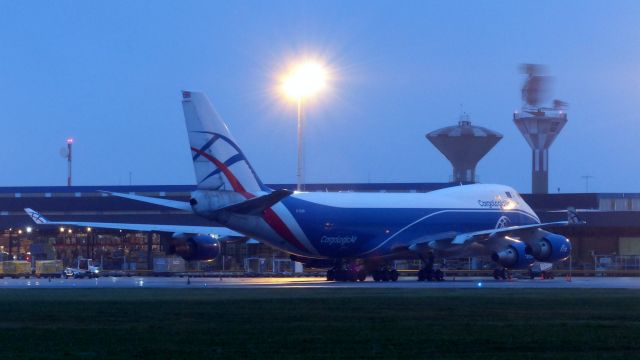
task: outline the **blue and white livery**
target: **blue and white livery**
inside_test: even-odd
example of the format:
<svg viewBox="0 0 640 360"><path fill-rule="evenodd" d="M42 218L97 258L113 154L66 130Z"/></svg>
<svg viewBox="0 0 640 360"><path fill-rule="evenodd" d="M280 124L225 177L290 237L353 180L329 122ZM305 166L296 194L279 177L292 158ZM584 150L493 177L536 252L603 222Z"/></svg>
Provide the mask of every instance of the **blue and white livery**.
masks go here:
<svg viewBox="0 0 640 360"><path fill-rule="evenodd" d="M566 237L541 230L545 225L567 225L568 221L542 224L538 217L514 189L503 185L477 184L452 187L425 193L296 192L270 189L264 185L204 93L184 91L182 101L197 184L189 203L125 194L111 194L191 212L208 219L223 228L227 237L244 236L257 239L292 255L296 260L333 267L330 278L336 278L335 274L355 271L348 264L358 261L362 264L357 275L360 279L368 273L379 274L378 268L393 259L422 258L428 264L436 257L489 256L504 268L525 268L535 261L555 262L569 257L571 245ZM176 229L178 241L192 241L191 258L201 258L198 251L211 255L209 241L201 236L184 236L184 229ZM210 229L192 234L208 234ZM32 217L40 215L28 209ZM88 226L101 227L98 222Z"/></svg>

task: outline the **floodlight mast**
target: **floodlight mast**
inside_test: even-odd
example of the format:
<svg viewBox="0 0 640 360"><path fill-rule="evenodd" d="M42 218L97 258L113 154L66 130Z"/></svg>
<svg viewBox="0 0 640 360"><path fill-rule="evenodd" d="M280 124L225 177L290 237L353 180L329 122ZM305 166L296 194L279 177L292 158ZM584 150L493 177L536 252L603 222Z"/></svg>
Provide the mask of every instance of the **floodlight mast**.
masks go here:
<svg viewBox="0 0 640 360"><path fill-rule="evenodd" d="M299 97L297 103L297 169L296 174L297 184L296 191L303 191L304 189L303 169L304 165L303 152L302 144L303 118L303 101L301 97Z"/></svg>
<svg viewBox="0 0 640 360"><path fill-rule="evenodd" d="M326 69L321 64L311 61L305 61L294 67L284 79L282 85L282 89L287 97L296 100L297 104L297 167L296 174L297 182L296 191L304 191L304 165L303 142L303 130L304 100L313 96L324 89L326 82Z"/></svg>

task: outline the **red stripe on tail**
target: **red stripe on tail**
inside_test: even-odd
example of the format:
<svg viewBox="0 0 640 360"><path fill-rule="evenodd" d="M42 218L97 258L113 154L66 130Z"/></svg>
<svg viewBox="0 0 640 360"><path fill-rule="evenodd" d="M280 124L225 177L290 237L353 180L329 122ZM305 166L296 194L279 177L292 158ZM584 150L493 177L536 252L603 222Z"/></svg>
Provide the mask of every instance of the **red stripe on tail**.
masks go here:
<svg viewBox="0 0 640 360"><path fill-rule="evenodd" d="M195 152L204 157L211 162L222 171L225 176L228 180L235 192L242 193L245 197L250 198L254 196L246 192L246 191L237 178L233 174L227 166L214 157L209 154L204 152L197 148L191 146L191 150Z"/></svg>
<svg viewBox="0 0 640 360"><path fill-rule="evenodd" d="M269 208L263 212L262 217L269 226L280 236L291 244L303 251L308 251L304 245L299 241L287 226L283 220L277 215L273 209ZM248 199L255 197L253 194L246 192L246 191L239 181L225 164L209 154L204 152L197 148L191 147L192 151L198 153L219 168L228 180L234 190L235 191L241 194Z"/></svg>

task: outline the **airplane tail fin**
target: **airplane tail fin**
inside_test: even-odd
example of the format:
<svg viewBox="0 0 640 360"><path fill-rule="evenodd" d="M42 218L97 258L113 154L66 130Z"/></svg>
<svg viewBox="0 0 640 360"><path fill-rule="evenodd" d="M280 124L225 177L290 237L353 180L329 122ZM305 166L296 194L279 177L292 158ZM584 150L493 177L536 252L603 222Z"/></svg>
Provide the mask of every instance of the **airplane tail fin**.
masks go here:
<svg viewBox="0 0 640 360"><path fill-rule="evenodd" d="M250 164L232 137L227 126L217 114L206 95L200 92L182 91L182 102L198 189L215 190L229 190L242 193L253 193L261 191L271 191L260 180Z"/></svg>
<svg viewBox="0 0 640 360"><path fill-rule="evenodd" d="M24 208L25 212L29 215L34 222L39 225L46 224L50 223L49 222L45 217L36 211L30 208Z"/></svg>

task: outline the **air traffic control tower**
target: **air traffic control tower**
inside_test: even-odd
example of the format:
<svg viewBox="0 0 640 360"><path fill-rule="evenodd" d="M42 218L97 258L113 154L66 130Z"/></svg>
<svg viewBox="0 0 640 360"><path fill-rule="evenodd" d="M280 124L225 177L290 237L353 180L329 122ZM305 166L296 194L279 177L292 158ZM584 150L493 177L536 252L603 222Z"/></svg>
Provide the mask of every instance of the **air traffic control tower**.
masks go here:
<svg viewBox="0 0 640 360"><path fill-rule="evenodd" d="M426 138L449 160L453 167L453 173L452 182L476 182L476 166L480 159L486 155L503 137L500 133L481 127L471 125L468 115L462 115L457 126L446 127L426 134Z"/></svg>
<svg viewBox="0 0 640 360"><path fill-rule="evenodd" d="M545 107L539 106L548 89L549 77L539 75L542 69L540 65L527 64L522 67L523 72L528 76L522 89L522 98L524 102L521 112L516 111L513 115L513 121L526 140L532 150L532 194L543 194L548 193L548 179L549 149L555 139L568 121L565 109L567 104L559 100L553 100L553 107Z"/></svg>

